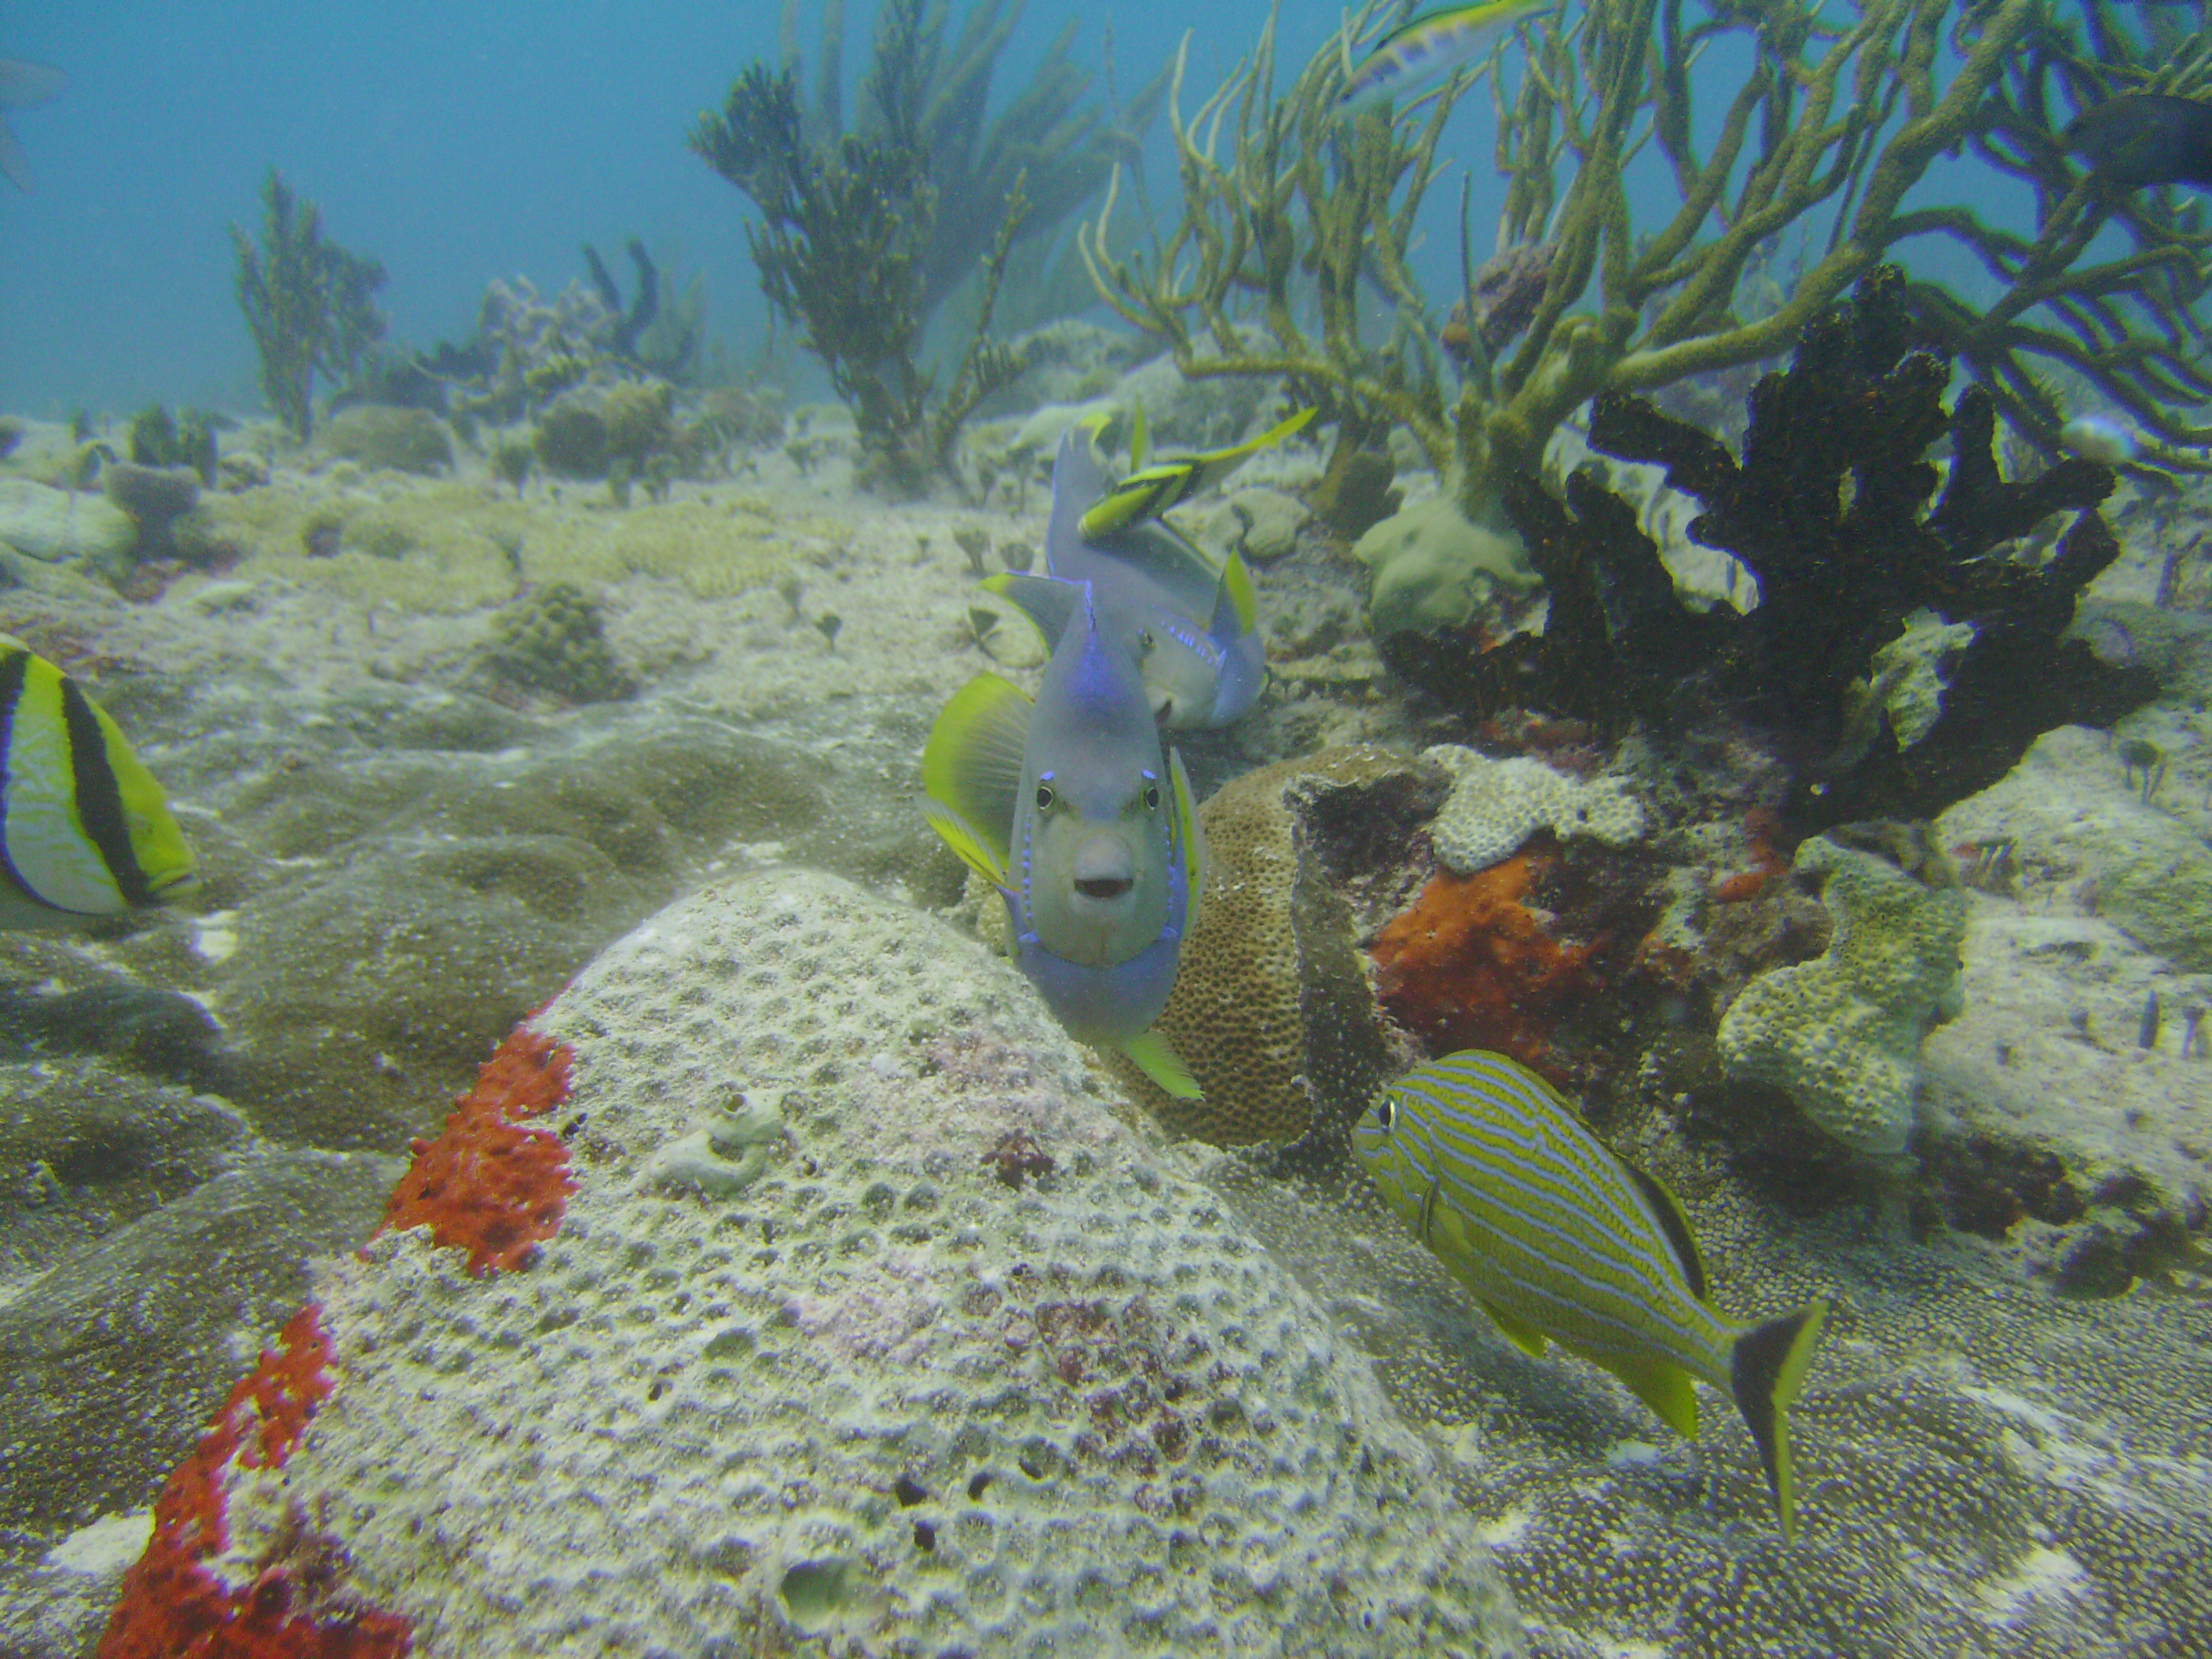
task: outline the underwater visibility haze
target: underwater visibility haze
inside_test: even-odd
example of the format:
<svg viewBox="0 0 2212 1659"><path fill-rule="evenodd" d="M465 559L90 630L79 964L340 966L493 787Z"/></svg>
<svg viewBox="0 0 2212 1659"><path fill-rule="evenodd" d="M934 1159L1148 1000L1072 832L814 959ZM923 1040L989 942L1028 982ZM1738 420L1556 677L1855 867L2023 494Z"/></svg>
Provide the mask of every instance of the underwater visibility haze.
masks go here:
<svg viewBox="0 0 2212 1659"><path fill-rule="evenodd" d="M0 8L0 1659L554 1655L2125 1656L2212 1654L2212 10L2204 0L1541 0L1088 11L1049 0L438 8Z"/></svg>

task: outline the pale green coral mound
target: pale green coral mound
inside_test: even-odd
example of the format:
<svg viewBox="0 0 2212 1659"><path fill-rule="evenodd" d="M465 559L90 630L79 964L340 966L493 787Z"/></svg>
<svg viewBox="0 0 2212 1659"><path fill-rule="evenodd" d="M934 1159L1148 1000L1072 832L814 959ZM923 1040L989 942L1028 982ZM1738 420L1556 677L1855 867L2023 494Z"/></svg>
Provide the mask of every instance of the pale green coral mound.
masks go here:
<svg viewBox="0 0 2212 1659"><path fill-rule="evenodd" d="M1922 1042L1929 1027L1955 1018L1962 1008L1959 982L1966 912L1964 892L1954 885L1932 886L1877 854L1820 836L1802 843L1793 864L1797 873L1824 878L1823 896L1836 927L1828 951L1814 961L1770 970L1747 985L1719 1024L1719 1051L1731 1079L1771 1085L1787 1093L1813 1121L1844 1144L1871 1156L1893 1156L1903 1152L1914 1125Z"/></svg>
<svg viewBox="0 0 2212 1659"><path fill-rule="evenodd" d="M1370 611L1375 636L1466 624L1500 595L1518 601L1534 594L1541 584L1516 534L1508 526L1469 521L1449 496L1439 495L1407 507L1369 528L1354 545L1354 555L1373 572Z"/></svg>
<svg viewBox="0 0 2212 1659"><path fill-rule="evenodd" d="M1424 757L1443 765L1454 779L1452 791L1431 829L1437 860L1455 872L1468 875L1508 858L1538 829L1548 829L1562 840L1589 836L1609 847L1623 847L1642 837L1645 825L1644 810L1616 779L1601 777L1584 783L1526 756L1497 760L1461 744L1439 744L1425 750Z"/></svg>

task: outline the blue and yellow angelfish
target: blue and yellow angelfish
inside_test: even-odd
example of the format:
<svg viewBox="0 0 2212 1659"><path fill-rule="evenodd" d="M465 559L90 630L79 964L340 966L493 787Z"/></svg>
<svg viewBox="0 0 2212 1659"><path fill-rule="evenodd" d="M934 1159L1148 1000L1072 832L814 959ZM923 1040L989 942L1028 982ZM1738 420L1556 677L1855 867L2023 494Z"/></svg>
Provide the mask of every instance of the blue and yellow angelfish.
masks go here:
<svg viewBox="0 0 2212 1659"><path fill-rule="evenodd" d="M193 879L193 857L161 787L112 720L64 672L15 639L0 634L0 927L34 927L108 915L161 902L181 892Z"/></svg>
<svg viewBox="0 0 2212 1659"><path fill-rule="evenodd" d="M1820 1334L1826 1307L1818 1300L1781 1317L1748 1325L1728 1319L1707 1301L1705 1268L1681 1205L1662 1184L1615 1155L1588 1131L1571 1106L1538 1074L1502 1054L1468 1049L1419 1066L1383 1091L1353 1130L1353 1152L1389 1205L1473 1293L1509 1340L1538 1355L1547 1338L1615 1375L1685 1439L1698 1434L1693 1378L1730 1394L1757 1443L1786 1540L1795 1538L1795 1487L1786 1419Z"/></svg>
<svg viewBox="0 0 2212 1659"><path fill-rule="evenodd" d="M1218 566L1178 531L1150 514L1142 489L1129 493L1148 470L1142 466L1119 487L1109 484L1091 441L1103 419L1080 423L1064 437L1054 470L1054 508L1046 545L1047 570L1056 578L1091 583L1106 628L1131 634L1137 644L1141 677L1157 720L1170 729L1210 728L1228 725L1249 712L1264 688L1267 672L1249 571L1234 549ZM1309 410L1248 445L1171 465L1222 469L1298 428L1313 413ZM1143 459L1142 416L1139 410L1132 453Z"/></svg>
<svg viewBox="0 0 2212 1659"><path fill-rule="evenodd" d="M981 675L956 694L936 720L923 754L924 816L964 862L1001 893L1012 926L1014 959L1073 1037L1124 1052L1169 1094L1196 1098L1200 1090L1164 1038L1152 1029L1175 983L1182 942L1197 923L1205 860L1194 793L1178 753L1164 750L1140 671L1139 639L1103 614L1094 584L1041 575L996 579L994 588L1024 608L1054 647L1035 701L997 675ZM1073 516L1062 473L1079 436L1071 432L1055 468L1055 525Z"/></svg>

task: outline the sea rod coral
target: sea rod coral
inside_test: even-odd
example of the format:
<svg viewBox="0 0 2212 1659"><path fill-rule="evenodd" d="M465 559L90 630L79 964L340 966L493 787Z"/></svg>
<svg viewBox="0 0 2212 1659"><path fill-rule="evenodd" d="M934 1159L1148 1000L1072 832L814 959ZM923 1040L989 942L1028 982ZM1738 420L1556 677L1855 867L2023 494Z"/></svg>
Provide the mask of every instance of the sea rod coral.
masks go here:
<svg viewBox="0 0 2212 1659"><path fill-rule="evenodd" d="M1127 321L1166 338L1183 374L1287 379L1345 425L1339 450L1403 425L1479 519L1510 472L1533 465L1561 420L1595 392L1640 392L1778 354L1814 318L1909 238L1948 240L1989 270L1999 293L1977 313L1931 283L1911 283L1906 297L1922 328L1983 374L2004 414L2049 453L2063 417L2033 364L2063 364L2144 422L2161 464L2201 468L2208 436L2174 406L2205 399L2204 323L2191 307L2212 269L2192 209L2154 192L2115 192L2066 154L2059 136L2072 116L2132 76L2185 92L2212 70L2185 50L2162 65L2093 5L2097 36L2085 43L2077 11L2034 0L1857 0L1839 13L1795 1L1711 8L1699 18L1661 0L1604 0L1546 9L1499 44L1485 70L1499 114L1498 163L1509 182L1495 246L1519 273L1510 335L1461 326L1453 341L1467 360L1455 393L1430 352L1431 308L1409 261L1445 120L1474 80L1463 70L1429 99L1338 112L1349 64L1401 9L1369 0L1279 94L1273 18L1245 61L1186 119L1179 59L1170 112L1183 184L1183 219L1155 255L1113 251L1103 217L1085 242L1102 296ZM2033 233L1994 228L1970 201L1923 201L1931 164L1963 145L2034 194ZM1753 321L1738 315L1738 282L1792 226L1828 239L1780 305ZM1674 202L1654 216L1628 168L1644 151L1671 173ZM1722 82L1694 68L1714 48L1745 53L1749 72ZM1464 253L1464 315L1494 314ZM1385 338L1362 336L1375 292L1390 306Z"/></svg>

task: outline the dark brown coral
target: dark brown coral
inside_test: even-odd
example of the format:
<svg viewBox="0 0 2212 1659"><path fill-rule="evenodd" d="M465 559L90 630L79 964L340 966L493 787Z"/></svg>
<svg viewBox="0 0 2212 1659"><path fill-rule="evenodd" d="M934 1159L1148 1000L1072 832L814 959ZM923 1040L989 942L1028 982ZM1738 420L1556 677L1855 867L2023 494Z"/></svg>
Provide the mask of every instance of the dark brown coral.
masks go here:
<svg viewBox="0 0 2212 1659"><path fill-rule="evenodd" d="M2118 543L2095 509L2114 486L2109 467L2064 459L2026 483L2002 479L1994 455L1995 409L1986 392L1971 386L1946 410L1947 360L1911 346L1901 271L1882 266L1803 335L1790 368L1758 382L1741 460L1718 440L1634 397L1603 393L1592 403L1590 443L1602 453L1665 466L1668 483L1704 504L1690 536L1741 560L1758 580L1761 603L1749 614L1686 608L1632 508L1584 471L1568 479L1564 504L1527 473L1509 480L1503 499L1552 595L1547 632L1481 653L1439 637L1386 641L1385 657L1418 684L1479 716L1518 702L1621 724L1725 707L1769 734L1793 780L1784 812L1792 838L1854 819L1927 817L2002 778L2038 734L2063 722L2106 726L2155 694L2146 669L2104 664L2083 641L2063 638L2081 591L2118 556ZM1855 734L1847 729L1877 653L1923 608L1976 631L1948 665L1940 716L1918 741L1902 747L1888 724ZM2054 512L2077 515L2041 563L2014 544ZM1954 454L1947 486L1925 453L1948 431Z"/></svg>

